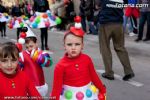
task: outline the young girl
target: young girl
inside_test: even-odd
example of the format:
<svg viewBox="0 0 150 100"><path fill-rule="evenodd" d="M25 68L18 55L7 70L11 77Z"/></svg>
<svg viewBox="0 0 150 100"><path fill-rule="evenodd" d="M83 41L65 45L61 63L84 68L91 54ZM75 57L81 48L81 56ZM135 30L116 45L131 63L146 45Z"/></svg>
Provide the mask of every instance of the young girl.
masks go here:
<svg viewBox="0 0 150 100"><path fill-rule="evenodd" d="M104 95L106 91L105 87L101 81L96 73L93 63L90 57L82 52L83 46L83 37L84 33L82 29L78 27L71 27L69 31L69 32L66 33L64 37L64 47L66 52L64 56L58 63L55 68L54 73L53 87L52 90L51 97L56 99L57 100L99 100L99 98L99 97L103 96L103 99L100 99L100 100L104 100L104 96Z"/></svg>
<svg viewBox="0 0 150 100"><path fill-rule="evenodd" d="M9 99L17 100L22 99L26 99L26 100L34 98L36 100L42 99L42 98L36 89L35 86L32 81L28 78L24 72L19 71L18 67L18 63L19 53L17 48L14 43L9 42L2 44L0 47L0 84L1 82L0 89L0 100Z"/></svg>

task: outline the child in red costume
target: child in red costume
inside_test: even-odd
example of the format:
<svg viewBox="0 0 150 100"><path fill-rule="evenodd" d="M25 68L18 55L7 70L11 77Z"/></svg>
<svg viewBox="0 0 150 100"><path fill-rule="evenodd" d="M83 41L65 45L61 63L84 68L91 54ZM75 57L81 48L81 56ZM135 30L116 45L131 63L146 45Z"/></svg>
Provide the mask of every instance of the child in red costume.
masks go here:
<svg viewBox="0 0 150 100"><path fill-rule="evenodd" d="M19 41L19 43L22 37L23 39L23 35L22 34L26 34L25 38L25 42L26 50L23 51L20 55L21 59L22 57L22 62L24 66L22 69L22 71L24 71L31 79L32 80L33 80L36 87L39 92L42 96L46 96L46 95L48 91L48 86L45 81L43 69L42 67L45 67L47 62L48 61L50 60L48 58L45 62L45 58L47 58L47 57L45 57L43 59L43 55L41 53L40 57L42 60L44 64L41 67L40 65L37 61L39 57L38 57L39 52L44 52L42 51L38 48L37 39L33 32L28 28L27 30L23 29L21 30L23 31L21 34ZM34 57L36 59L33 59L33 55ZM48 57L49 57L50 57L49 55L48 53ZM28 32L24 33L26 31Z"/></svg>
<svg viewBox="0 0 150 100"><path fill-rule="evenodd" d="M78 15L75 19L76 22L75 27L71 27L69 31L69 32L66 33L64 37L64 47L66 52L64 56L57 64L54 71L54 75L53 86L52 91L50 95L52 99L53 100L105 100L105 96L106 90L105 86L103 84L96 73L93 63L90 57L82 52L83 46L83 38L84 32L81 28L80 29L81 25L80 23L81 19Z"/></svg>
<svg viewBox="0 0 150 100"><path fill-rule="evenodd" d="M31 99L29 98L34 98L34 100L41 100L42 98L36 89L34 84L33 83L26 74L18 69L18 66L19 52L17 48L14 43L8 42L3 44L0 47L0 84L1 82L0 89L0 100L12 99L15 100L20 99L24 100L26 97L26 100Z"/></svg>

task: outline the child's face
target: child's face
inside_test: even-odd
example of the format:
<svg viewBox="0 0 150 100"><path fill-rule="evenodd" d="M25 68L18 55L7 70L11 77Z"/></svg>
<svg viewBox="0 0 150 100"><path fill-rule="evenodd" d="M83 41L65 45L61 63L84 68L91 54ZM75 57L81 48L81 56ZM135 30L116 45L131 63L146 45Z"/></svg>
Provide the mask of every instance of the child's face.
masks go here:
<svg viewBox="0 0 150 100"><path fill-rule="evenodd" d="M10 57L6 57L8 58L4 58L0 60L0 68L3 72L3 73L11 75L9 74L15 74L16 73L16 69L18 64L18 59L14 59Z"/></svg>
<svg viewBox="0 0 150 100"><path fill-rule="evenodd" d="M37 43L35 43L32 41L29 42L24 45L26 45L26 49L29 51L33 51L32 50L37 48Z"/></svg>
<svg viewBox="0 0 150 100"><path fill-rule="evenodd" d="M64 41L64 47L67 53L69 58L73 58L78 56L82 50L83 48L83 42L81 37L78 37L71 34L70 34L67 36L66 37Z"/></svg>

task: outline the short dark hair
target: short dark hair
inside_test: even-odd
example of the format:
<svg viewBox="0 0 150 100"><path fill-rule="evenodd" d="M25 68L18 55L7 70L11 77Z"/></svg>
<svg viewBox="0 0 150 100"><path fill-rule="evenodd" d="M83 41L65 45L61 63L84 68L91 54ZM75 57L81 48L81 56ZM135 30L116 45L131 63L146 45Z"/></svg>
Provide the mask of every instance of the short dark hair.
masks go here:
<svg viewBox="0 0 150 100"><path fill-rule="evenodd" d="M25 43L30 43L28 42L33 41L35 44L37 42L37 38L35 37L29 37L25 38Z"/></svg>

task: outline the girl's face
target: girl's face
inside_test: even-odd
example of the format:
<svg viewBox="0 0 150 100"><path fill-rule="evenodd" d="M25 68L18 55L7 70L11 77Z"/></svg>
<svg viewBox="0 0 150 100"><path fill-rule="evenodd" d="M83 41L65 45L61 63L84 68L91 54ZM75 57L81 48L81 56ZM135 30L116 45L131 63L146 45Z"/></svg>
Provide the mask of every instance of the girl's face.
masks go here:
<svg viewBox="0 0 150 100"><path fill-rule="evenodd" d="M8 58L4 58L0 60L0 68L3 72L4 73L9 75L14 74L16 73L16 69L18 64L18 59L14 59L10 57L6 57Z"/></svg>
<svg viewBox="0 0 150 100"><path fill-rule="evenodd" d="M69 58L73 58L78 56L82 50L83 48L83 41L81 37L78 37L74 35L70 34L68 35L67 35L64 41L64 47L67 53Z"/></svg>

